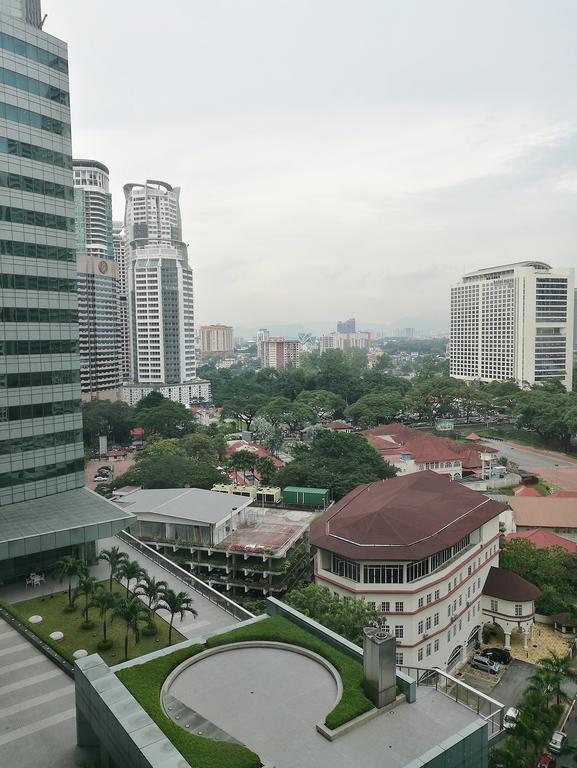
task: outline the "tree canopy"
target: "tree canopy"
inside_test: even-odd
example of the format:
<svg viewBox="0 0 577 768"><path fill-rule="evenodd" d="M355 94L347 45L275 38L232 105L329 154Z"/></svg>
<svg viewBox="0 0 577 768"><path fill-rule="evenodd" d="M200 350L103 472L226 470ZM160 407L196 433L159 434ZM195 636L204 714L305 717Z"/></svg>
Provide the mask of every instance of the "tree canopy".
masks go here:
<svg viewBox="0 0 577 768"><path fill-rule="evenodd" d="M379 453L359 434L341 433L329 430L321 430L316 432L309 447L300 446L293 461L278 470L275 481L279 486L295 485L299 486L329 488L334 499L339 499L360 484L393 477L397 471L383 460Z"/></svg>

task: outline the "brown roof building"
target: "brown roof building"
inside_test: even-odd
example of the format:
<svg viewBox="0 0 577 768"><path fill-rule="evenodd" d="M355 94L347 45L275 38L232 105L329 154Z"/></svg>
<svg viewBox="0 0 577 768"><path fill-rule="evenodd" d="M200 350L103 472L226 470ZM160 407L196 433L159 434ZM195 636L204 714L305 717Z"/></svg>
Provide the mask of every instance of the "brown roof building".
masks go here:
<svg viewBox="0 0 577 768"><path fill-rule="evenodd" d="M331 550L347 557L365 560L420 560L453 545L505 510L506 506L430 471L425 471L359 486L348 494L313 523L311 530L311 543L318 547Z"/></svg>
<svg viewBox="0 0 577 768"><path fill-rule="evenodd" d="M381 454L386 461L390 454L410 453L417 464L427 465L451 462L457 461L461 463L463 472L475 472L483 467L481 453L489 454L496 453L495 449L470 443L461 443L446 437L441 437L398 423L386 424L361 432L366 438Z"/></svg>

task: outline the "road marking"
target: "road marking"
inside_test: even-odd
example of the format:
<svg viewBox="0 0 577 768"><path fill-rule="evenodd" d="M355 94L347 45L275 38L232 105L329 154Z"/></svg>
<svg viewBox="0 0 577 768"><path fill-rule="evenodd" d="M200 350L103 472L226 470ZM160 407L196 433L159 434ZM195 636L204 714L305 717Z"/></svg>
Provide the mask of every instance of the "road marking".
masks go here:
<svg viewBox="0 0 577 768"><path fill-rule="evenodd" d="M38 657L27 659L20 661L4 666L0 667L0 675L5 674L30 666L49 661L46 657L42 656L38 656Z"/></svg>
<svg viewBox="0 0 577 768"><path fill-rule="evenodd" d="M21 739L34 733L59 724L74 717L76 713L75 707L53 716L41 720L31 724L11 731L0 737L0 746Z"/></svg>
<svg viewBox="0 0 577 768"><path fill-rule="evenodd" d="M62 671L58 669L55 669L36 675L32 677L23 679L11 684L0 686L0 695L2 695L16 691L34 684L37 684L53 678L62 674Z"/></svg>
<svg viewBox="0 0 577 768"><path fill-rule="evenodd" d="M71 684L63 688L28 700L12 706L0 709L0 719L4 718L9 716L57 699L74 693L74 686Z"/></svg>
<svg viewBox="0 0 577 768"><path fill-rule="evenodd" d="M6 648L0 650L0 656L2 656L17 652L24 648L32 648L28 642L25 641Z"/></svg>

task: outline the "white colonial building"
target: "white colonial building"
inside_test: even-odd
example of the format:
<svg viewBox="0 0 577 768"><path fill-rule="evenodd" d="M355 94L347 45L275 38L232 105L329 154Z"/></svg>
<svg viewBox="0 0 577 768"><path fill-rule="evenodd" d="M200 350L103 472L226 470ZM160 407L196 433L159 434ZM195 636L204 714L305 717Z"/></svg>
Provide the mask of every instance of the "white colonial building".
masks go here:
<svg viewBox="0 0 577 768"><path fill-rule="evenodd" d="M363 598L382 613L390 632L397 637L397 665L451 668L463 660L480 637L483 624L488 621L500 623L501 612L485 613L486 599L482 591L492 569L497 570L499 554L499 516L506 506L431 471L424 471L357 487L326 512L311 526L311 542L317 549L315 557L315 581L344 597ZM533 586L521 579L532 594L528 597L529 609L533 615ZM524 604L522 612L524 622L528 608Z"/></svg>

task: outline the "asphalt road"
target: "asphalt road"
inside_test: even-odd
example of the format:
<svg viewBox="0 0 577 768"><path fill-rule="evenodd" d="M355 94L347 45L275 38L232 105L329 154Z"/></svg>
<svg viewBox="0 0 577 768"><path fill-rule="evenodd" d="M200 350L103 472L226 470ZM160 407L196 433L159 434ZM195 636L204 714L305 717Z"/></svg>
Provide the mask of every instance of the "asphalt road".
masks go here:
<svg viewBox="0 0 577 768"><path fill-rule="evenodd" d="M504 441L500 440L484 440L483 442L489 446L494 448L502 455L519 465L520 469L539 467L547 468L552 467L566 467L577 468L577 463L575 460L563 458L563 454L552 454L546 451L541 451L538 449L528 448Z"/></svg>

